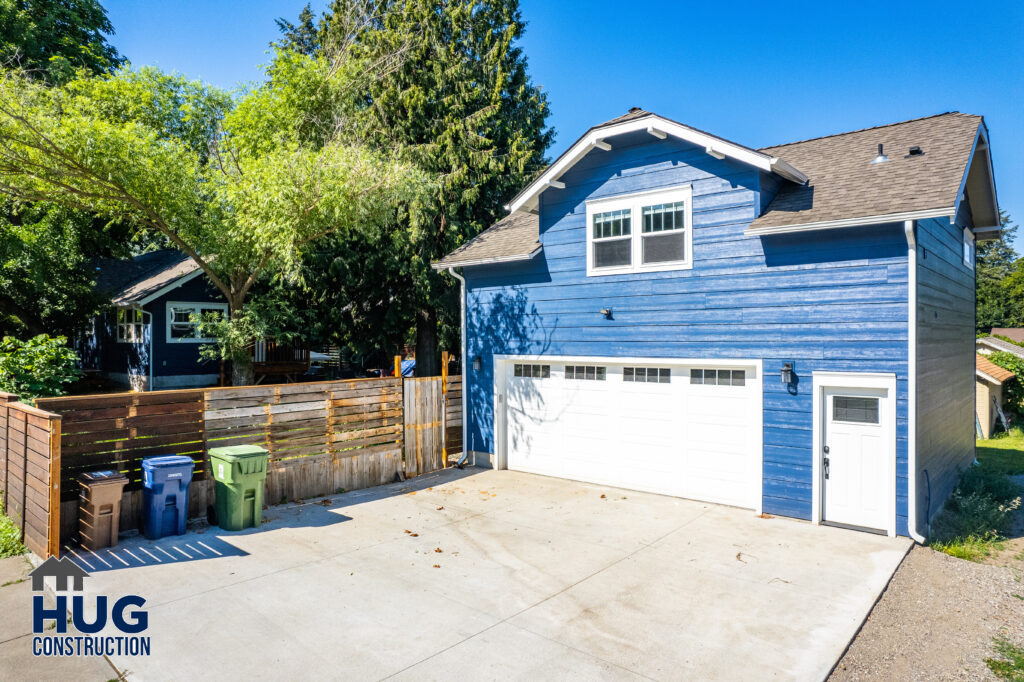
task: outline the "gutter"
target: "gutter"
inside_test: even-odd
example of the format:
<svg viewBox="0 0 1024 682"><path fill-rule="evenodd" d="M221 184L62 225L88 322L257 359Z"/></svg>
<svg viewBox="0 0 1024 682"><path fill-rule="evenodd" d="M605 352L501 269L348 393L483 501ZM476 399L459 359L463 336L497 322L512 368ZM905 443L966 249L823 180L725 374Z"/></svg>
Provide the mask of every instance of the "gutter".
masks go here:
<svg viewBox="0 0 1024 682"><path fill-rule="evenodd" d="M908 533L913 540L921 544L926 543L926 538L917 532L917 452L916 448L917 422L917 264L916 220L905 220L904 227L908 249L907 253L908 263L908 394Z"/></svg>
<svg viewBox="0 0 1024 682"><path fill-rule="evenodd" d="M460 469L464 468L468 457L468 399L469 393L468 389L469 377L468 367L466 363L467 357L467 339L466 335L467 325L466 306L467 302L466 283L463 276L455 272L454 266L447 268L447 272L457 279L461 286L460 309L461 364L462 382L462 448L463 452L455 465Z"/></svg>

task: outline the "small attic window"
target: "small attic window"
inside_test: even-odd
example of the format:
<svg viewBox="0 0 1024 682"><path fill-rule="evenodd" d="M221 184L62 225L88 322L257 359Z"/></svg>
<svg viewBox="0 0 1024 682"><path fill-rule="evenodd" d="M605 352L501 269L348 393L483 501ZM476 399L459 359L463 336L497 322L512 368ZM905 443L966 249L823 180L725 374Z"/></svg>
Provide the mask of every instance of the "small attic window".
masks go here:
<svg viewBox="0 0 1024 682"><path fill-rule="evenodd" d="M963 259L964 265L973 270L974 269L975 255L975 243L974 236L969 228L964 228L963 233Z"/></svg>

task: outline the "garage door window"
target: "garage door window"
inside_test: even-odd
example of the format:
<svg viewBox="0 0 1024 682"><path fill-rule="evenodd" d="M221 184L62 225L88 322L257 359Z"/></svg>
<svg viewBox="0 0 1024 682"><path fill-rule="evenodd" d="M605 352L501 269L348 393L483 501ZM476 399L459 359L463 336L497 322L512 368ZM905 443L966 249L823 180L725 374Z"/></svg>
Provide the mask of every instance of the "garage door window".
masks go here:
<svg viewBox="0 0 1024 682"><path fill-rule="evenodd" d="M514 377L537 378L550 378L550 365L528 364L514 364Z"/></svg>
<svg viewBox="0 0 1024 682"><path fill-rule="evenodd" d="M567 365L565 369L565 378L569 380L593 380L604 381L606 378L606 368L602 366L575 366Z"/></svg>
<svg viewBox="0 0 1024 682"><path fill-rule="evenodd" d="M644 382L651 383L670 383L671 377L671 370L666 368L627 367L623 369L623 381L640 383Z"/></svg>
<svg viewBox="0 0 1024 682"><path fill-rule="evenodd" d="M690 384L745 386L745 370L716 369L702 368L691 369L690 376Z"/></svg>

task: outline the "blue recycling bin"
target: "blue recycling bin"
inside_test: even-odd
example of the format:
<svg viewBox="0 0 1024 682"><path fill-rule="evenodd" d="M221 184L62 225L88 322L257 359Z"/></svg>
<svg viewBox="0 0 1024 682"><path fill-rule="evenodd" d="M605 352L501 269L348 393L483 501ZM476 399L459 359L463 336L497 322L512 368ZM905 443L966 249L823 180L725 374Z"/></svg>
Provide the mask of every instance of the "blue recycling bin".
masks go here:
<svg viewBox="0 0 1024 682"><path fill-rule="evenodd" d="M186 530L188 503L188 489L193 475L194 463L190 457L178 455L168 455L142 459L143 482L143 534L150 539L157 539L166 536L184 534Z"/></svg>

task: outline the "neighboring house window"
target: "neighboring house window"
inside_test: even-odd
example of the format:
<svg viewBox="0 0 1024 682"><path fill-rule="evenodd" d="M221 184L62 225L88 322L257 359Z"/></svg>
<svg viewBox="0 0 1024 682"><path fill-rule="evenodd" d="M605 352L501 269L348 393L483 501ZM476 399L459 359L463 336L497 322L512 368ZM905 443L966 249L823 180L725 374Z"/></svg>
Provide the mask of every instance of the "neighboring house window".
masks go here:
<svg viewBox="0 0 1024 682"><path fill-rule="evenodd" d="M587 276L684 269L692 268L692 188L686 186L589 201L587 205ZM638 224L640 229L632 229Z"/></svg>
<svg viewBox="0 0 1024 682"><path fill-rule="evenodd" d="M228 309L227 304L213 303L203 303L171 302L167 305L167 342L182 342L205 343L213 341L213 339L200 336L198 328L200 320L204 319L208 316L223 317L227 315Z"/></svg>
<svg viewBox="0 0 1024 682"><path fill-rule="evenodd" d="M117 308L117 341L123 343L141 343L145 342L148 332L149 323L145 321L145 312L138 308Z"/></svg>
<svg viewBox="0 0 1024 682"><path fill-rule="evenodd" d="M975 241L974 236L969 228L964 228L963 233L963 260L965 265L972 269L974 268L975 256Z"/></svg>

